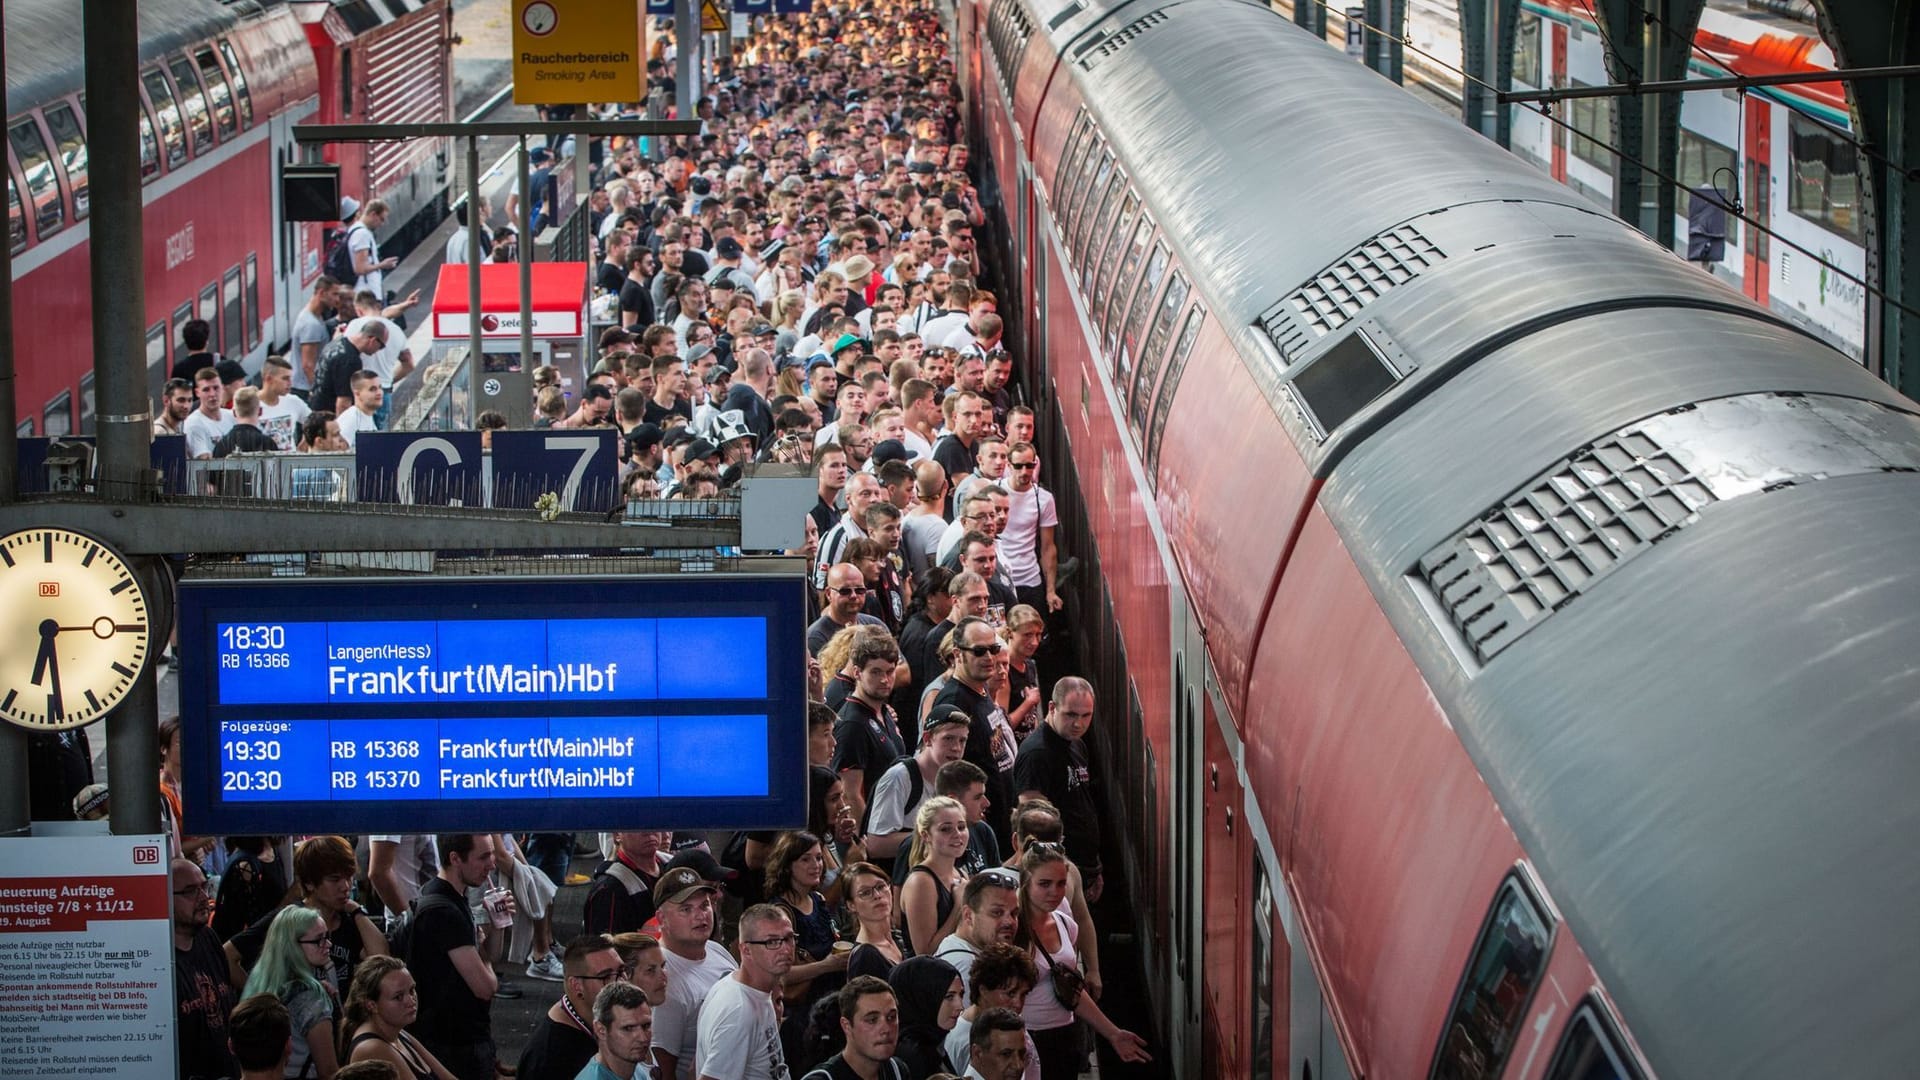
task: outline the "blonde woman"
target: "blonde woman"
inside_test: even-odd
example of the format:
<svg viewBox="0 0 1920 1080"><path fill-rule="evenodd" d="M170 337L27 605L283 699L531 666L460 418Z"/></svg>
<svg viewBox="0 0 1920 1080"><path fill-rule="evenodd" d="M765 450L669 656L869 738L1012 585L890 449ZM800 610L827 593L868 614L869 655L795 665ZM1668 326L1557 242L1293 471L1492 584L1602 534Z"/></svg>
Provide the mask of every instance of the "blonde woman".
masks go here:
<svg viewBox="0 0 1920 1080"><path fill-rule="evenodd" d="M942 941L958 927L960 907L957 899L967 879L957 866L967 850L970 836L964 809L957 800L944 796L933 796L922 803L917 814L909 860L912 865L900 894L911 948L916 955L931 955Z"/></svg>

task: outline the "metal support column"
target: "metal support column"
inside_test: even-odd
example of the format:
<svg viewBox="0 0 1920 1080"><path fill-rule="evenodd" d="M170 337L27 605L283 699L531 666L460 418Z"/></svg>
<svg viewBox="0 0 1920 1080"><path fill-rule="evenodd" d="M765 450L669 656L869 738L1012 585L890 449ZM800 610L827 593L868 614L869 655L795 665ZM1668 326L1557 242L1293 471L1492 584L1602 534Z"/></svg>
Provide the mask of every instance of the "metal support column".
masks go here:
<svg viewBox="0 0 1920 1080"><path fill-rule="evenodd" d="M11 311L11 244L0 246L0 422L0 489L0 506L12 501L16 492L18 451L16 424L13 330ZM28 829L30 814L28 765L29 737L25 730L0 722L0 836L20 835ZM0 25L0 85L4 85L5 31Z"/></svg>
<svg viewBox="0 0 1920 1080"><path fill-rule="evenodd" d="M1404 83L1403 61L1404 51L1402 43L1406 36L1407 22L1407 0L1366 0L1367 22L1371 30L1365 37L1365 60L1367 65L1397 83Z"/></svg>
<svg viewBox="0 0 1920 1080"><path fill-rule="evenodd" d="M1463 65L1470 78L1463 81L1462 122L1503 146L1510 144L1511 114L1509 108L1500 104L1495 91L1488 91L1481 82L1504 91L1511 89L1511 61L1519 0L1458 0L1463 50Z"/></svg>
<svg viewBox="0 0 1920 1080"><path fill-rule="evenodd" d="M531 219L530 162L526 136L522 135L517 142L517 162L519 189L521 197L518 201L519 210L517 251L519 270L520 355L523 368L531 367L533 359L531 297L531 264L534 239L530 230ZM475 320L480 317L477 302L470 316ZM476 368L476 378L481 373Z"/></svg>
<svg viewBox="0 0 1920 1080"><path fill-rule="evenodd" d="M91 230L90 283L96 409L96 474L99 493L108 500L142 501L150 491L151 404L147 399L144 356L143 214L137 110L106 108L90 112L88 138ZM115 796L110 825L117 834L157 832L160 823L158 782L157 695L153 679L142 676L106 722L111 787ZM139 101L138 24L120 0L83 0L85 91L92 102ZM171 588L171 581L152 559L135 560L135 573L144 571L151 588ZM150 629L152 641L165 641L169 629L155 623Z"/></svg>
<svg viewBox="0 0 1920 1080"><path fill-rule="evenodd" d="M699 51L701 47L700 14L698 0L674 0L676 59L676 119L691 120L696 118L695 103L698 99Z"/></svg>
<svg viewBox="0 0 1920 1080"><path fill-rule="evenodd" d="M1324 40L1327 32L1327 18L1326 7L1315 0L1294 0L1293 11L1294 22Z"/></svg>
<svg viewBox="0 0 1920 1080"><path fill-rule="evenodd" d="M480 273L483 257L481 238L484 222L481 210L478 143L478 137L470 135L466 137L467 210L469 237L467 248L469 347L469 368L476 387L484 377Z"/></svg>

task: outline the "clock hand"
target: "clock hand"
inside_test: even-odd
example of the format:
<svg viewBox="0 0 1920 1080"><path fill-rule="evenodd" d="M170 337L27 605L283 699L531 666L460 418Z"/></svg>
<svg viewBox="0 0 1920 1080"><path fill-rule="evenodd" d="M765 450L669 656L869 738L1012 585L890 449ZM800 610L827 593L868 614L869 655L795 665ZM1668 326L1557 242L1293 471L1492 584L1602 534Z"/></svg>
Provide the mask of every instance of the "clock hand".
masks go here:
<svg viewBox="0 0 1920 1080"><path fill-rule="evenodd" d="M43 676L48 677L51 685L48 697L49 720L59 720L63 718L64 712L55 640L60 628L53 619L43 620L39 628L42 640L31 681L35 686L41 683Z"/></svg>

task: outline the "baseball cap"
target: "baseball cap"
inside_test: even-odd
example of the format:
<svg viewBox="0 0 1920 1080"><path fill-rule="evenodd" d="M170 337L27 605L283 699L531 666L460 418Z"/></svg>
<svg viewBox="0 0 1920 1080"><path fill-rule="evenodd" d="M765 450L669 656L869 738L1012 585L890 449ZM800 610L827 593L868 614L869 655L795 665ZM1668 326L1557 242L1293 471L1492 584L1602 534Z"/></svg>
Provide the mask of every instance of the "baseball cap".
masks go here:
<svg viewBox="0 0 1920 1080"><path fill-rule="evenodd" d="M777 334L776 326L766 321L762 320L751 325L748 335L755 338Z"/></svg>
<svg viewBox="0 0 1920 1080"><path fill-rule="evenodd" d="M704 381L709 386L715 385L730 378L732 373L728 368L717 364L706 373Z"/></svg>
<svg viewBox="0 0 1920 1080"><path fill-rule="evenodd" d="M878 442L870 453L870 460L875 469L892 460L909 461L911 456L900 439L886 439Z"/></svg>
<svg viewBox="0 0 1920 1080"><path fill-rule="evenodd" d="M551 152L545 147L535 147L529 153L529 161L533 164L538 164L543 163L551 159Z"/></svg>
<svg viewBox="0 0 1920 1080"><path fill-rule="evenodd" d="M720 454L720 450L711 442L703 438L695 437L683 450L681 459L682 463L706 459Z"/></svg>
<svg viewBox="0 0 1920 1080"><path fill-rule="evenodd" d="M833 367L833 360L826 353L815 353L808 360L806 364L806 370L809 372L818 367Z"/></svg>
<svg viewBox="0 0 1920 1080"><path fill-rule="evenodd" d="M223 359L214 366L222 383L228 383L243 381L247 378L247 374L243 366L237 361L230 359Z"/></svg>
<svg viewBox="0 0 1920 1080"><path fill-rule="evenodd" d="M704 879L699 872L691 867L682 866L663 872L652 891L655 906L672 903L683 903L702 891L718 892L718 885Z"/></svg>
<svg viewBox="0 0 1920 1080"><path fill-rule="evenodd" d="M625 439L628 452L632 453L644 451L663 442L665 431L655 423L642 423L627 433Z"/></svg>
<svg viewBox="0 0 1920 1080"><path fill-rule="evenodd" d="M952 726L971 727L971 717L963 710L956 707L951 707L932 714L922 726L922 742L940 728Z"/></svg>
<svg viewBox="0 0 1920 1080"><path fill-rule="evenodd" d="M732 259L742 257L744 249L738 240L732 237L723 237L715 244L715 252L721 259Z"/></svg>

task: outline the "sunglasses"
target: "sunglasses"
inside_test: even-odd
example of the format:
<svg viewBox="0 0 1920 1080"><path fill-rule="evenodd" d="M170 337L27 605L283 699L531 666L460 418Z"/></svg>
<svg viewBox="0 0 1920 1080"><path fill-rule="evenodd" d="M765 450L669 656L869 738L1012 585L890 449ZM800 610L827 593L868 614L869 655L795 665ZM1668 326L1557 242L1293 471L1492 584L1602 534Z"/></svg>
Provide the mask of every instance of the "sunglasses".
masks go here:
<svg viewBox="0 0 1920 1080"><path fill-rule="evenodd" d="M869 590L863 586L853 586L849 587L834 587L827 590L836 595L842 596L865 595Z"/></svg>
<svg viewBox="0 0 1920 1080"><path fill-rule="evenodd" d="M963 646L964 650L976 657L984 657L996 655L1003 651L1003 645L996 643L988 645L981 645Z"/></svg>
<svg viewBox="0 0 1920 1080"><path fill-rule="evenodd" d="M1018 471L1028 471L1038 468L1038 462L1014 462L1010 467Z"/></svg>

